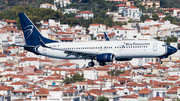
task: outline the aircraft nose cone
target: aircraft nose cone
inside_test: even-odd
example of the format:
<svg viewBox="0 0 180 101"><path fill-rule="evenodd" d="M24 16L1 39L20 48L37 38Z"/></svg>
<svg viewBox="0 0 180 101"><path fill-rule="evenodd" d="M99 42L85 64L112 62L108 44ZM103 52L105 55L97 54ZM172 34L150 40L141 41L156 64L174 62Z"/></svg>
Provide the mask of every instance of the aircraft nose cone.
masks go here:
<svg viewBox="0 0 180 101"><path fill-rule="evenodd" d="M169 46L168 45L168 50L169 54L172 54L178 51L177 50L175 47Z"/></svg>

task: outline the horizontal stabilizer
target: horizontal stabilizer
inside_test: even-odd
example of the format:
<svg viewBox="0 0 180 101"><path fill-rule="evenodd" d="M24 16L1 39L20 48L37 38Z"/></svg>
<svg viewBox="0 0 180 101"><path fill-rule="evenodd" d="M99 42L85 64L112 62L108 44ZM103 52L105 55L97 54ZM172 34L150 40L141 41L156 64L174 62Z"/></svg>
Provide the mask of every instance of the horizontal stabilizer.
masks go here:
<svg viewBox="0 0 180 101"><path fill-rule="evenodd" d="M11 46L24 47L34 48L36 46L30 45L11 45Z"/></svg>

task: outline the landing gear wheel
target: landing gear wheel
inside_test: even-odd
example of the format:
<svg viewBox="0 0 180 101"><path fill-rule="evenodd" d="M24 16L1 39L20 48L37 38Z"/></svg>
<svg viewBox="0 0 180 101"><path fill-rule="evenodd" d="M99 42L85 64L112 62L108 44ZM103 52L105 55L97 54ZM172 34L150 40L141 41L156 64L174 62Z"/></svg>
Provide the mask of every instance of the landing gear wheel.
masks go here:
<svg viewBox="0 0 180 101"><path fill-rule="evenodd" d="M99 65L102 66L106 65L106 63L104 62L99 62Z"/></svg>
<svg viewBox="0 0 180 101"><path fill-rule="evenodd" d="M95 65L94 62L89 62L88 65L89 67L93 67Z"/></svg>

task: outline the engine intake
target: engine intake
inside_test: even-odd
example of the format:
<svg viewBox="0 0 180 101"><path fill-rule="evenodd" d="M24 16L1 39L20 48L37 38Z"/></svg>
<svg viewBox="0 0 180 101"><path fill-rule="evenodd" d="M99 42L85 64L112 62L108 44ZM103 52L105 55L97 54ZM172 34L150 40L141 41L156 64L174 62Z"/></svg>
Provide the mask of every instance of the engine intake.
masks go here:
<svg viewBox="0 0 180 101"><path fill-rule="evenodd" d="M112 62L114 59L114 54L110 53L102 53L104 54L99 54L96 56L97 62Z"/></svg>

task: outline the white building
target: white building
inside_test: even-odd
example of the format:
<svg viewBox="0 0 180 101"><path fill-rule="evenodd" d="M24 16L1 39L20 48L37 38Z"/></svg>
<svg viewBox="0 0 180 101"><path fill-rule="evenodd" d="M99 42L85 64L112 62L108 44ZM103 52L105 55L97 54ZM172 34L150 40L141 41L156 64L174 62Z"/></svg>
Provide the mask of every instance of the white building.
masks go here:
<svg viewBox="0 0 180 101"><path fill-rule="evenodd" d="M81 12L77 13L76 17L74 18L79 18L83 17L85 19L89 19L94 17L94 14L92 12L86 11Z"/></svg>
<svg viewBox="0 0 180 101"><path fill-rule="evenodd" d="M66 14L75 13L76 13L80 10L69 8L71 9L65 9L63 13L64 14L68 13Z"/></svg>
<svg viewBox="0 0 180 101"><path fill-rule="evenodd" d="M52 9L56 11L57 11L57 10L56 6L48 3L43 3L45 4L40 4L40 8L47 8Z"/></svg>
<svg viewBox="0 0 180 101"><path fill-rule="evenodd" d="M123 13L125 17L128 17L128 19L137 20L139 21L142 14L143 13L139 11L139 8L132 6L130 7L126 7L128 8L124 9Z"/></svg>
<svg viewBox="0 0 180 101"><path fill-rule="evenodd" d="M91 34L95 37L99 34L104 34L104 33L106 30L106 25L104 24L90 24L88 30L90 31L89 34Z"/></svg>
<svg viewBox="0 0 180 101"><path fill-rule="evenodd" d="M70 0L54 0L54 5L58 5L57 6L59 5L60 7L64 7L70 4L71 4Z"/></svg>

